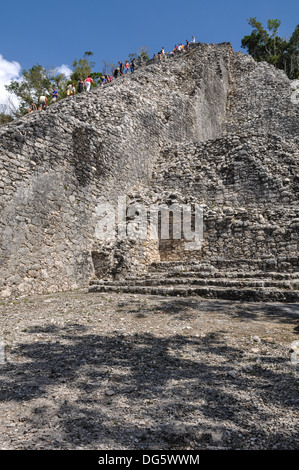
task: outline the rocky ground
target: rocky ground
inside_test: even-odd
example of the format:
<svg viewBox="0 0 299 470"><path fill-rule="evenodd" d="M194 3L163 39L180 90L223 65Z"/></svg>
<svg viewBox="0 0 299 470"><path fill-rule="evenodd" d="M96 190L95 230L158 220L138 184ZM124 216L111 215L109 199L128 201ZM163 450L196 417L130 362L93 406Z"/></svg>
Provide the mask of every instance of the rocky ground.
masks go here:
<svg viewBox="0 0 299 470"><path fill-rule="evenodd" d="M299 440L298 407L299 376L291 362L290 344L298 339L299 305L276 303L248 303L208 300L197 297L183 298L170 298L125 294L105 294L89 293L81 291L35 296L2 301L0 305L5 362L0 365L1 379L1 426L0 449L96 449L100 450L239 449L298 449Z"/></svg>

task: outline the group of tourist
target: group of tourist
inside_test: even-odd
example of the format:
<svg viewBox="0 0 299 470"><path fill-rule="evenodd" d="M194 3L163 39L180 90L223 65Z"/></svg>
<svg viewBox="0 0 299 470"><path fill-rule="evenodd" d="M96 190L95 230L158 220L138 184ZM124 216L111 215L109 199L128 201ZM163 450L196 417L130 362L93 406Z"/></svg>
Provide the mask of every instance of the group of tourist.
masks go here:
<svg viewBox="0 0 299 470"><path fill-rule="evenodd" d="M123 65L123 63L119 61L117 66L112 72L112 74L106 74L102 75L99 79L100 81L99 83L101 86L111 82L112 81L122 76L126 75L129 71L133 74L134 74L136 66L135 59L134 57L129 64L129 62L127 59Z"/></svg>
<svg viewBox="0 0 299 470"><path fill-rule="evenodd" d="M109 83L114 80L125 75L130 72L133 74L135 71L136 65L136 61L134 57L130 63L127 59L124 64L119 61L117 66L112 72L112 74L105 74L100 77L99 85L104 85ZM190 48L190 43L191 43L195 43L195 38L196 37L192 36L191 42L187 40L184 46L181 42L179 45L175 45L173 50L166 53L164 47L161 48L161 50L153 55L153 59L164 59L168 57L172 57L179 53L188 51Z"/></svg>
<svg viewBox="0 0 299 470"><path fill-rule="evenodd" d="M164 59L167 57L172 57L182 52L184 52L189 51L190 47L190 44L196 43L195 42L195 38L193 35L190 43L188 40L187 39L185 45L181 43L178 44L180 45L175 45L173 49L169 52L165 53L165 50L163 46L161 50L157 53L159 54L154 54L153 58L160 59Z"/></svg>
<svg viewBox="0 0 299 470"><path fill-rule="evenodd" d="M76 94L76 92L81 93L84 89L89 92L93 79L89 76L83 81L81 78L78 80L77 91L74 83L69 84L66 88L65 92L67 97L71 96ZM29 114L38 110L45 110L48 106L48 99L46 95L41 95L38 100L38 108L33 101L30 101L30 104L27 110ZM58 99L58 90L53 85L51 95L51 103L55 103Z"/></svg>
<svg viewBox="0 0 299 470"><path fill-rule="evenodd" d="M122 77L128 73L134 74L136 66L135 57L129 62L127 59L123 64L120 60L117 67L112 72L112 74L105 74L99 77L99 85L102 86L107 84L120 77ZM185 45L179 42L179 45L175 45L172 51L166 53L164 47L157 53L153 54L153 59L161 60L172 57L176 55L189 50L190 48L190 44L195 43L195 38L193 35L190 43L187 39ZM90 75L83 81L80 77L77 86L77 90L74 83L69 84L66 88L65 92L67 97L73 96L77 93L82 93L84 90L89 91L94 81ZM38 107L32 100L27 110L29 114L38 110L45 110L48 106L48 100L46 95L41 95L38 100ZM56 102L58 98L58 92L55 86L53 85L51 95L51 104Z"/></svg>

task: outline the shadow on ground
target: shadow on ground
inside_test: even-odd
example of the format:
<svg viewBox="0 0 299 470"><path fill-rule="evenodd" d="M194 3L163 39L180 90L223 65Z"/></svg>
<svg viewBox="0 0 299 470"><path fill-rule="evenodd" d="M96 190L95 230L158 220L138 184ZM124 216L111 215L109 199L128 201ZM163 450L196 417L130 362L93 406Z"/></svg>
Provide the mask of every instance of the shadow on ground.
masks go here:
<svg viewBox="0 0 299 470"><path fill-rule="evenodd" d="M237 318L241 321L254 320L258 319L262 316L265 320L268 318L284 324L290 324L294 325L294 333L299 335L299 303L292 304L288 303L284 304L255 302L245 303L241 302L232 302L223 300L219 301L215 300L211 301L200 300L196 297L190 298L184 299L175 299L163 300L160 304L153 308L151 304L147 305L141 302L137 303L137 308L132 309L132 301L122 302L118 305L125 309L130 313L135 313L139 317L143 317L147 314L164 313L170 315L175 315L177 319L185 320L192 316L195 312L209 314L209 312L217 312L217 314L228 314L233 318ZM142 312L139 311L141 306Z"/></svg>
<svg viewBox="0 0 299 470"><path fill-rule="evenodd" d="M11 353L17 356L19 361L2 365L0 402L32 403L32 412L28 424L31 429L46 430L54 416L58 423L57 429L51 431L49 448L71 448L77 445L96 448L99 442L130 449L138 448L183 449L189 446L199 449L218 445L230 448L247 448L249 436L257 436L256 449L263 442L264 448L295 448L298 443L298 434L289 435L279 424L273 426L271 431L261 426L261 422L272 422L271 410L275 407L292 413L298 408L298 389L294 376L290 373L287 358L268 355L264 360L264 365L276 363L277 370L253 363L250 371L231 376L230 371L243 359L240 350L226 344L221 331L200 338L177 335L161 338L149 333L135 335L114 333L109 335L91 334L88 327L76 323L62 328L54 325L36 326L27 331L28 335L39 333L46 334L46 339L30 343L20 342ZM184 315L183 309L185 305L194 308L208 308L194 301L180 301L179 305L171 302L163 303L159 310ZM297 315L297 307L289 305L285 314L283 309L269 308L268 315L274 315L277 320L295 322ZM253 319L256 306L244 310L240 304L240 315ZM32 447L27 437L26 448ZM224 308L222 302L218 307Z"/></svg>

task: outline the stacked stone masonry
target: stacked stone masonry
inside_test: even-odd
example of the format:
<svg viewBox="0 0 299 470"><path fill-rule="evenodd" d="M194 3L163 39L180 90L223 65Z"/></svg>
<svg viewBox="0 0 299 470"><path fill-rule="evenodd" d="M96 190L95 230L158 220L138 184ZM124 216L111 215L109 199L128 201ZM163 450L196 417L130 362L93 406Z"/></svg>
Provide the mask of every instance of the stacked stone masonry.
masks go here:
<svg viewBox="0 0 299 470"><path fill-rule="evenodd" d="M298 272L299 108L292 98L291 83L283 72L266 63L257 63L249 56L231 52L230 44L210 45L198 43L189 53L137 68L136 73L51 105L46 111L33 113L0 128L0 292L2 297L68 290L87 286L96 291L118 290L177 295L198 295L227 298L298 300ZM108 203L116 207L120 196L125 197L128 204L199 204L203 209L203 244L199 250L184 250L184 240L142 240L126 238L102 241L96 235L99 204Z"/></svg>

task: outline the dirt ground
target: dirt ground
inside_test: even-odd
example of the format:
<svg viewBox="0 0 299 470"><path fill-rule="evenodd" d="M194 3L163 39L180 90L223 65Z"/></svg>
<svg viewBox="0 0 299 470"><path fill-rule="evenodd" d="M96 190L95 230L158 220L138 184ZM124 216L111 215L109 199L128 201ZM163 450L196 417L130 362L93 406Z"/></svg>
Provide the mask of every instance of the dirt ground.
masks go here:
<svg viewBox="0 0 299 470"><path fill-rule="evenodd" d="M35 296L0 301L0 322L2 338L2 360L0 366L0 395L1 427L0 446L1 450L78 449L114 450L225 449L298 449L299 439L298 404L299 374L291 360L291 343L299 339L299 304L249 303L209 300L193 297L165 297L124 294L99 294L80 291Z"/></svg>

